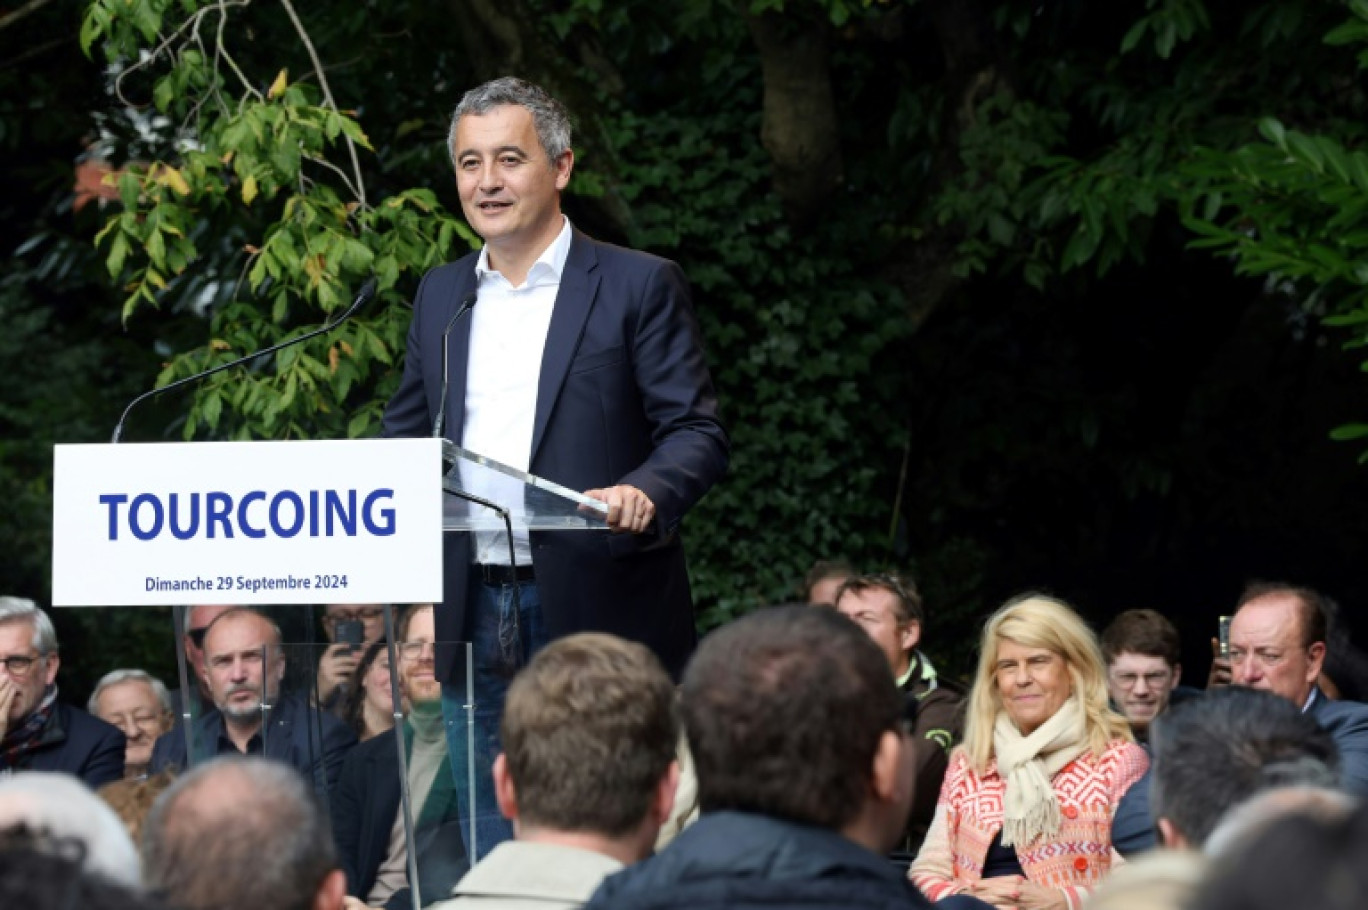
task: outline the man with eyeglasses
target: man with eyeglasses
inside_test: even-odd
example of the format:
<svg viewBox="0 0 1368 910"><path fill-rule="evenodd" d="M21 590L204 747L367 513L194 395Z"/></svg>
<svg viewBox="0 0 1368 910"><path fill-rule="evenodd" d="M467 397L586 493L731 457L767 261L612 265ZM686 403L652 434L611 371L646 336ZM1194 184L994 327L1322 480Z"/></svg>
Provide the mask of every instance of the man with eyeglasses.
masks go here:
<svg viewBox="0 0 1368 910"><path fill-rule="evenodd" d="M922 598L910 580L890 575L849 576L836 590L834 598L836 609L859 625L881 649L916 722L913 732L916 774L915 799L907 821L906 835L899 849L915 856L932 823L951 748L962 738L965 693L957 684L941 679L928 657L920 649L926 619Z"/></svg>
<svg viewBox="0 0 1368 910"><path fill-rule="evenodd" d="M1230 626L1230 681L1233 685L1268 691L1292 703L1305 715L1315 720L1331 737L1340 755L1340 782L1344 789L1359 796L1368 796L1368 704L1329 700L1316 684L1326 653L1327 615L1322 596L1312 589L1277 583L1257 583L1246 588L1240 598ZM1150 772L1123 797L1113 821L1112 845L1126 857L1154 846L1155 838L1150 812ZM1227 684L1214 668L1207 689Z"/></svg>
<svg viewBox="0 0 1368 910"><path fill-rule="evenodd" d="M1231 680L1234 685L1267 690L1288 700L1314 719L1332 736L1340 752L1343 787L1361 796L1368 796L1368 705L1347 701L1331 701L1316 684L1326 655L1327 613L1322 596L1312 589L1277 583L1258 583L1246 588L1232 619L1230 629Z"/></svg>
<svg viewBox="0 0 1368 910"><path fill-rule="evenodd" d="M75 707L57 702L56 676L60 665L56 635L49 617L30 599L0 596L0 774L28 770L63 772L77 777L93 788L124 777L125 735L116 728Z"/></svg>
<svg viewBox="0 0 1368 910"><path fill-rule="evenodd" d="M319 705L336 713L340 712L350 688L365 645L381 640L385 635L383 606L379 604L334 604L326 606L322 624L330 645L320 658L317 674L317 697Z"/></svg>
<svg viewBox="0 0 1368 910"><path fill-rule="evenodd" d="M139 669L117 669L108 673L98 681L86 708L98 718L121 729L127 738L125 758L125 777L138 778L146 774L156 739L174 726L169 693L162 681Z"/></svg>
<svg viewBox="0 0 1368 910"><path fill-rule="evenodd" d="M422 604L409 607L396 622L399 685L405 712L403 731L422 899L425 904L445 896L469 868L461 830L456 788L447 747L441 702L442 688L436 676L434 605ZM361 742L346 758L330 801L333 828L341 864L347 879L348 906L386 907L401 910L412 905L401 808L400 769L392 733Z"/></svg>
<svg viewBox="0 0 1368 910"><path fill-rule="evenodd" d="M1122 612L1104 630L1100 642L1106 664L1109 695L1114 706L1126 717L1138 742L1145 744L1150 726L1155 718L1169 707L1170 702L1196 693L1191 690L1181 690L1180 640L1177 630L1164 616L1151 609L1135 609Z"/></svg>
<svg viewBox="0 0 1368 910"><path fill-rule="evenodd" d="M198 753L188 760L184 730L175 729L161 736L154 746L150 769L153 774L171 767L181 769L216 755L257 754L289 764L312 780L316 789L323 790L332 786L348 749L356 742L354 732L335 716L309 708L303 697L280 691L286 667L279 628L265 615L248 607L235 607L219 615L207 628L203 639L204 679L214 707L195 719L191 733Z"/></svg>

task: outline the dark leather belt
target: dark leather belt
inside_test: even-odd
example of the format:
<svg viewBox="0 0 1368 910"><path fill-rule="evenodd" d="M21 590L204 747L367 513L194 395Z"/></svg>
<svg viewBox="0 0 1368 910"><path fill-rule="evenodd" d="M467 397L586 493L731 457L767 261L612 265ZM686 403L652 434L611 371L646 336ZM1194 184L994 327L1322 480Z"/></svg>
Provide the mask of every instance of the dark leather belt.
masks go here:
<svg viewBox="0 0 1368 910"><path fill-rule="evenodd" d="M526 565L513 566L492 564L474 564L473 569L480 577L484 584L492 586L531 582L535 580L534 566Z"/></svg>

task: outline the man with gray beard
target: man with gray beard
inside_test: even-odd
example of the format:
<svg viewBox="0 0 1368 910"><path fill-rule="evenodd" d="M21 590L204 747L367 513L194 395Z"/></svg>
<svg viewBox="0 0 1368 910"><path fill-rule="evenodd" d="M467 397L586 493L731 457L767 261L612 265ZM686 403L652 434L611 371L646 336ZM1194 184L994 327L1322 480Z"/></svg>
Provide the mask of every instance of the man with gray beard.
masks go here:
<svg viewBox="0 0 1368 910"><path fill-rule="evenodd" d="M279 628L264 614L249 608L234 608L214 619L205 632L203 678L216 708L195 720L194 739L205 752L187 761L184 731L177 729L158 738L151 761L152 774L171 766L183 769L217 755L257 755L287 763L310 779L317 790L329 789L336 780L344 757L356 739L351 730L333 715L313 710L299 696L279 691L286 667Z"/></svg>

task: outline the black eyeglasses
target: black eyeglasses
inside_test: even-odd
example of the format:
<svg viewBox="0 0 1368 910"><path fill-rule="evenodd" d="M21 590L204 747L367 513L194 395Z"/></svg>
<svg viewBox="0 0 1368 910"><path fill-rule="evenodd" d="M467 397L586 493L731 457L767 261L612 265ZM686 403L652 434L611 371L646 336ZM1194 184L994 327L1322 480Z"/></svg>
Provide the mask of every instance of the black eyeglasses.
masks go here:
<svg viewBox="0 0 1368 910"><path fill-rule="evenodd" d="M44 655L12 655L0 659L0 665L4 666L9 676L15 679L25 677L30 672L36 662L42 659Z"/></svg>

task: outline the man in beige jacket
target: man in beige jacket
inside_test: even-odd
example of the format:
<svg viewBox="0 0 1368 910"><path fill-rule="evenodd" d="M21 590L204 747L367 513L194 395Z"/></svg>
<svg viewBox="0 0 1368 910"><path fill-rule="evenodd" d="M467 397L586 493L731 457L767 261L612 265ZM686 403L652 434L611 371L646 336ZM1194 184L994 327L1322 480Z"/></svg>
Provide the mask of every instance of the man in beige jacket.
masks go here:
<svg viewBox="0 0 1368 910"><path fill-rule="evenodd" d="M607 635L588 633L560 639L539 652L514 680L508 693L501 725L502 751L492 769L499 810L513 822L515 840L498 845L455 886L452 899L436 905L441 910L556 910L583 905L604 877L651 854L661 825L670 814L679 774L675 756L679 733L673 684L658 661L646 647Z"/></svg>

